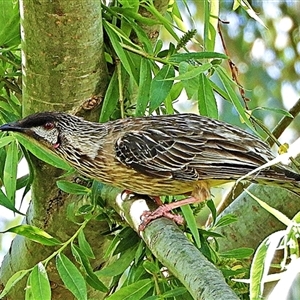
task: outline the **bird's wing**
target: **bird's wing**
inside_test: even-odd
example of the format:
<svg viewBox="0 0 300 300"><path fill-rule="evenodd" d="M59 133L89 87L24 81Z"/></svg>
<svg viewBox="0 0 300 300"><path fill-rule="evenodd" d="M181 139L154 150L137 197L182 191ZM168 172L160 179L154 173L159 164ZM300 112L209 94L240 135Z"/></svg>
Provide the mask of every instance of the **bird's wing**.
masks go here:
<svg viewBox="0 0 300 300"><path fill-rule="evenodd" d="M260 166L267 161L266 156L272 159L272 155L265 144L255 137L244 132L232 132L231 130L236 128L212 128L206 129L202 127L184 126L176 126L165 124L160 128L145 128L128 132L118 139L115 145L115 154L117 159L122 163L132 168L141 173L160 178L165 178L189 181L205 179L236 179L243 175ZM213 126L220 124L214 121ZM225 123L220 123L222 127Z"/></svg>

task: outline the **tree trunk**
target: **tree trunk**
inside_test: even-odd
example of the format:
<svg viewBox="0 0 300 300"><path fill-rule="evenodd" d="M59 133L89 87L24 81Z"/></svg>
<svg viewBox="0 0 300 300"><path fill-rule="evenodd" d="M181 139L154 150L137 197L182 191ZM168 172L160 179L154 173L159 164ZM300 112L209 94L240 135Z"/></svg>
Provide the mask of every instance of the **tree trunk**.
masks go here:
<svg viewBox="0 0 300 300"><path fill-rule="evenodd" d="M96 120L99 113L99 103L106 87L108 78L106 64L104 57L101 11L101 2L92 0L46 1L27 0L20 3L22 34L23 92L23 114L27 115L39 111L66 111L83 115L87 118ZM32 157L34 181L32 185L32 200L27 213L26 223L37 226L63 241L67 240L79 227L66 218L67 207L71 203L81 206L86 200L73 195L65 194L57 188L56 181L62 172ZM53 248L40 245L24 238L17 236L13 242L9 253L5 256L0 273L1 283L5 284L10 277L18 270L30 268L53 252ZM103 263L103 254L109 242L101 233L109 228L105 222L91 222L86 229L88 241L94 246L96 260L91 264L95 267ZM52 292L53 299L73 299L72 295L63 286L55 270L50 262L47 269L48 274L54 288ZM7 299L23 299L26 278L12 289ZM101 299L101 294L97 293L89 296Z"/></svg>

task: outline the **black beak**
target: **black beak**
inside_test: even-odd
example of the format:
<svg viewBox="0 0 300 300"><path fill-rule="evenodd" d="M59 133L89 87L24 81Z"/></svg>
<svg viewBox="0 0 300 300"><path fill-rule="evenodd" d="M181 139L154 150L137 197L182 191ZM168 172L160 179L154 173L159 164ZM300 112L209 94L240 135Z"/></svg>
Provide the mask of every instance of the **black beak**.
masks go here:
<svg viewBox="0 0 300 300"><path fill-rule="evenodd" d="M3 124L5 125L0 126L0 130L3 131L15 131L20 132L24 131L25 128L20 127L18 123L16 122L12 122L14 123Z"/></svg>

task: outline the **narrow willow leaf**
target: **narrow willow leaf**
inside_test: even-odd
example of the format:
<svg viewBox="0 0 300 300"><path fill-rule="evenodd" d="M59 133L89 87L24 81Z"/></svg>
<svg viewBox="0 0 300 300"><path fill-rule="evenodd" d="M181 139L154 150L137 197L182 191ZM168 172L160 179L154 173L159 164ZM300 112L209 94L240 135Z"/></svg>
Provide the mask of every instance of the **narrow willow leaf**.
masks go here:
<svg viewBox="0 0 300 300"><path fill-rule="evenodd" d="M193 99L196 97L198 97L197 93L199 85L199 76L196 76L188 80L183 80L181 81L189 99ZM179 73L180 75L189 72L190 69L191 71L192 66L186 62L181 62L179 65Z"/></svg>
<svg viewBox="0 0 300 300"><path fill-rule="evenodd" d="M132 79L136 79L135 80L137 84L136 72L133 69L129 59L129 57L127 53L123 48L121 45L123 36L123 33L116 27L114 25L107 22L103 22L104 27L109 37L109 39L112 44L113 48L121 62L125 69Z"/></svg>
<svg viewBox="0 0 300 300"><path fill-rule="evenodd" d="M201 243L198 229L195 217L191 208L190 205L185 205L181 207L180 207L186 221L188 226L190 229L195 241L198 248L202 247L201 246Z"/></svg>
<svg viewBox="0 0 300 300"><path fill-rule="evenodd" d="M102 106L101 113L99 120L101 122L107 122L110 118L112 114L116 109L119 97L118 80L117 71L115 70L111 78L106 92L105 95Z"/></svg>
<svg viewBox="0 0 300 300"><path fill-rule="evenodd" d="M252 262L250 272L250 299L260 299L262 295L263 291L263 285L262 280L264 272L264 267L265 269L264 262L267 251L267 248L266 241L262 242L257 249Z"/></svg>
<svg viewBox="0 0 300 300"><path fill-rule="evenodd" d="M7 282L5 286L0 295L0 299L2 299L12 288L13 287L27 274L31 271L30 269L28 270L21 270L12 275Z"/></svg>
<svg viewBox="0 0 300 300"><path fill-rule="evenodd" d="M3 0L1 0L0 3L1 13L0 11L1 16L0 21L0 45L12 46L14 45L16 46L20 44L20 32L19 25L20 19L19 15L18 2Z"/></svg>
<svg viewBox="0 0 300 300"><path fill-rule="evenodd" d="M82 230L79 232L78 239L79 246L83 253L88 257L94 259L95 257L93 251L84 234L83 230Z"/></svg>
<svg viewBox="0 0 300 300"><path fill-rule="evenodd" d="M51 246L61 245L62 243L57 239L53 237L46 232L42 230L37 227L25 224L24 225L20 225L7 229L9 230L3 231L3 233L8 232L16 233L17 234L25 237L31 240L39 243L44 245Z"/></svg>
<svg viewBox="0 0 300 300"><path fill-rule="evenodd" d="M242 105L239 99L232 86L233 82L232 81L228 76L225 71L222 67L217 67L219 68L216 68L217 73L225 89L230 100L235 107L237 111L242 119L247 125L247 126L255 132L255 130L248 117L246 113L245 114L245 109Z"/></svg>
<svg viewBox="0 0 300 300"><path fill-rule="evenodd" d="M33 269L30 275L29 274L28 283L29 283L26 288L26 297L29 293L29 297L24 298L27 299L34 299L51 300L51 291L50 284L45 267L44 266L40 261Z"/></svg>
<svg viewBox="0 0 300 300"><path fill-rule="evenodd" d="M5 146L15 140L16 139L12 136L5 136L4 138L3 136L0 140L0 148Z"/></svg>
<svg viewBox="0 0 300 300"><path fill-rule="evenodd" d="M251 17L259 23L266 28L267 28L263 21L261 20L251 6L247 0L240 0L242 1L238 1L240 2L240 6L247 12L250 17Z"/></svg>
<svg viewBox="0 0 300 300"><path fill-rule="evenodd" d="M57 168L59 168L67 171L71 171L73 169L68 165L69 164L49 150L43 147L35 140L30 138L30 139L19 133L13 133L16 137L18 141L22 145L38 158L47 163Z"/></svg>
<svg viewBox="0 0 300 300"><path fill-rule="evenodd" d="M151 75L150 64L148 60L144 58L141 58L140 65L139 87L138 92L136 106L136 110L135 115L138 116L143 116L145 113L148 104L150 91L151 81Z"/></svg>
<svg viewBox="0 0 300 300"><path fill-rule="evenodd" d="M153 262L148 260L146 260L143 262L143 266L146 271L151 274L158 274L160 272L160 268Z"/></svg>
<svg viewBox="0 0 300 300"><path fill-rule="evenodd" d="M157 20L149 18L144 17L140 14L139 13L135 13L133 9L132 8L128 8L116 7L112 6L110 9L117 12L123 16L128 16L134 20L143 24L145 24L149 26L151 26L159 24ZM132 2L134 1L129 1L129 3ZM124 3L126 2L121 2Z"/></svg>
<svg viewBox="0 0 300 300"><path fill-rule="evenodd" d="M153 284L151 280L149 279L145 279L138 281L130 285L123 287L107 298L107 300L121 300L119 299L126 300L130 300L143 299L143 296L149 291Z"/></svg>
<svg viewBox="0 0 300 300"><path fill-rule="evenodd" d="M56 182L58 188L67 193L72 194L82 195L86 195L90 193L90 189L84 186L64 180L60 180Z"/></svg>
<svg viewBox="0 0 300 300"><path fill-rule="evenodd" d="M12 211L21 215L25 215L24 214L20 212L20 211L16 209L14 205L5 195L1 189L0 190L0 205L1 205Z"/></svg>
<svg viewBox="0 0 300 300"><path fill-rule="evenodd" d="M250 270L250 299L261 299L263 292L264 288L265 280L268 274L273 259L276 251L283 237L284 237L286 233L285 229L274 233L269 236L261 243L257 249L253 258Z"/></svg>
<svg viewBox="0 0 300 300"><path fill-rule="evenodd" d="M211 87L210 82L204 74L202 73L203 74L199 74L199 84L200 82L198 89L198 108L201 115L203 115L217 119L218 119L218 112L217 103L214 94L212 86Z"/></svg>
<svg viewBox="0 0 300 300"><path fill-rule="evenodd" d="M165 100L171 89L173 84L173 80L167 80L175 75L174 67L170 65L165 65L157 74L153 79L151 83L150 90L149 100L150 104L150 113L152 112L161 105L161 103Z"/></svg>
<svg viewBox="0 0 300 300"><path fill-rule="evenodd" d="M170 56L169 61L179 63L183 61L195 60L204 59L214 59L218 58L221 59L225 59L229 58L224 54L215 52L191 52L189 53L177 53Z"/></svg>
<svg viewBox="0 0 300 300"><path fill-rule="evenodd" d="M251 248L240 248L236 249L233 249L225 252L219 253L219 256L224 258L228 258L243 259L248 258L253 254L254 250Z"/></svg>
<svg viewBox="0 0 300 300"><path fill-rule="evenodd" d="M3 180L7 197L14 206L15 202L15 197L16 187L17 177L18 155L18 150L16 141L12 141L7 148L7 152L4 169Z"/></svg>
<svg viewBox="0 0 300 300"><path fill-rule="evenodd" d="M125 271L135 258L135 255L138 245L135 246L129 249L120 255L120 258L108 266L100 270L95 272L96 274L97 275L111 277L121 274Z"/></svg>
<svg viewBox="0 0 300 300"><path fill-rule="evenodd" d="M183 287L178 287L176 288L171 289L173 290L166 291L166 292L162 294L163 299L164 299L180 296L186 293L187 293L187 289Z"/></svg>
<svg viewBox="0 0 300 300"><path fill-rule="evenodd" d="M81 264L84 269L86 273L86 282L92 287L97 290L99 290L103 292L107 292L108 290L106 286L104 284L97 276L93 270L89 260L87 257L80 248L72 243L71 246L71 250L73 255L78 263Z"/></svg>
<svg viewBox="0 0 300 300"><path fill-rule="evenodd" d="M208 70L213 66L211 65L213 64L209 63L202 64L204 65L193 67L195 66L189 66L189 70L188 71L184 73L180 73L180 75L166 79L167 80L187 80L191 79Z"/></svg>
<svg viewBox="0 0 300 300"><path fill-rule="evenodd" d="M253 111L256 110L264 110L274 112L291 118L294 118L292 114L291 114L287 111L283 109L271 107L257 107L253 109ZM1 139L0 141L1 143Z"/></svg>
<svg viewBox="0 0 300 300"><path fill-rule="evenodd" d="M204 20L205 18L204 25L204 49L207 51L214 51L216 39L217 31L218 33L219 12L219 0L213 0L209 1L204 2L204 11L205 15Z"/></svg>
<svg viewBox="0 0 300 300"><path fill-rule="evenodd" d="M69 289L76 298L76 299L81 300L87 300L87 292L86 283L81 273L80 272L72 262L62 253L61 252L58 256L57 254L56 263L57 269L59 274L67 289Z"/></svg>
<svg viewBox="0 0 300 300"><path fill-rule="evenodd" d="M237 218L236 216L232 214L228 214L228 215L223 216L217 220L217 221L214 226L217 227L221 227L226 226L232 223L237 222Z"/></svg>

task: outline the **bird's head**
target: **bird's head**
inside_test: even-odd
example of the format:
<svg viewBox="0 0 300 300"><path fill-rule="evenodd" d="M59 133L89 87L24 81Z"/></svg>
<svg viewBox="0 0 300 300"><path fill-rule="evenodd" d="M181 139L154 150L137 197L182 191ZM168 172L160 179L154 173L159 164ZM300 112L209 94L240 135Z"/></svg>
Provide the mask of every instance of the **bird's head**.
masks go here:
<svg viewBox="0 0 300 300"><path fill-rule="evenodd" d="M19 132L24 134L36 140L48 148L55 149L59 147L61 143L61 129L59 123L64 114L53 112L44 112L31 115L19 121L6 124L0 126L0 131L10 131Z"/></svg>
<svg viewBox="0 0 300 300"><path fill-rule="evenodd" d="M84 155L93 158L97 155L98 151L101 147L101 141L102 135L105 135L106 131L105 127L98 123L89 122L79 117L64 113L58 112L43 112L31 115L19 121L2 125L0 127L0 131L10 131L19 132L38 141L39 143L69 160L78 160L79 157Z"/></svg>

